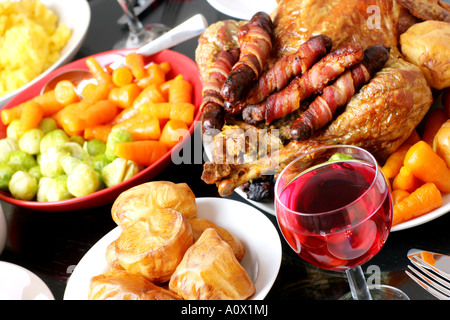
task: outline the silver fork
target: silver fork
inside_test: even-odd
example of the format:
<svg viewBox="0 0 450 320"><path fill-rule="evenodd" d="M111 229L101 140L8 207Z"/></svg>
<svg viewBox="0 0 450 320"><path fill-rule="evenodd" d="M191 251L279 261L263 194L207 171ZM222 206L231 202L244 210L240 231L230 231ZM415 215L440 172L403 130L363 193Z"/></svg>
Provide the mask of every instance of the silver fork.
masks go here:
<svg viewBox="0 0 450 320"><path fill-rule="evenodd" d="M450 280L447 273L436 268L420 258L420 253L415 252L407 255L413 266L408 265L409 271L405 269L405 273L418 284L434 296L439 299L444 300L450 300Z"/></svg>

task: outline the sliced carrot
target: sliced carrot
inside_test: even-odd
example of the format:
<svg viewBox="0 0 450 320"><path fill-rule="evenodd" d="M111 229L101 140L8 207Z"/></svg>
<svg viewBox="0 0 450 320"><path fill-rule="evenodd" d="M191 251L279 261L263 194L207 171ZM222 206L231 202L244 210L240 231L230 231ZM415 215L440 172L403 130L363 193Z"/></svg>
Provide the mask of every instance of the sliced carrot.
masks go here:
<svg viewBox="0 0 450 320"><path fill-rule="evenodd" d="M398 189L396 189L391 192L393 203L394 206L397 202L398 203L410 195L410 193L404 190Z"/></svg>
<svg viewBox="0 0 450 320"><path fill-rule="evenodd" d="M114 125L122 122L135 116L139 113L139 110L131 107L131 108L122 109L111 122L112 125Z"/></svg>
<svg viewBox="0 0 450 320"><path fill-rule="evenodd" d="M180 79L183 79L183 75L181 74L180 74L171 79L166 81L160 85L160 89L162 93L163 93L167 100L168 100L169 92L169 90L171 83Z"/></svg>
<svg viewBox="0 0 450 320"><path fill-rule="evenodd" d="M123 66L113 70L112 75L112 80L114 84L118 87L122 87L131 83L132 83L133 79L133 75L131 71L128 67L124 66Z"/></svg>
<svg viewBox="0 0 450 320"><path fill-rule="evenodd" d="M133 117L113 126L113 129L117 128L121 128L126 130L133 136L134 140L158 140L161 135L161 131L159 122L157 118L148 116L137 115Z"/></svg>
<svg viewBox="0 0 450 320"><path fill-rule="evenodd" d="M409 137L405 140L401 146L389 156L385 163L381 168L382 171L386 178L389 179L393 178L399 173L400 169L403 165L404 158L407 152L411 146L420 140L420 136L418 134L416 130L413 130Z"/></svg>
<svg viewBox="0 0 450 320"><path fill-rule="evenodd" d="M60 80L56 85L54 91L55 98L57 102L63 105L66 105L74 103L79 101L80 99L76 91L75 85L69 80Z"/></svg>
<svg viewBox="0 0 450 320"><path fill-rule="evenodd" d="M135 99L138 97L142 90L138 85L134 83L130 83L121 87L111 89L107 98L118 106L122 108L127 108L131 107Z"/></svg>
<svg viewBox="0 0 450 320"><path fill-rule="evenodd" d="M402 166L402 167L399 172L395 177L393 181L392 186L393 190L399 190L397 189L404 190L410 192L414 191L416 189L421 185L421 181L415 176L412 173L410 168L406 166Z"/></svg>
<svg viewBox="0 0 450 320"><path fill-rule="evenodd" d="M24 105L22 109L19 120L18 129L18 133L19 137L29 130L36 128L44 117L44 114L42 108L38 103L33 100L28 100Z"/></svg>
<svg viewBox="0 0 450 320"><path fill-rule="evenodd" d="M60 103L56 98L56 94L55 90L50 90L35 97L34 96L34 101L41 105L42 109L44 113L44 117L48 117L51 116L57 112L65 107L65 105Z"/></svg>
<svg viewBox="0 0 450 320"><path fill-rule="evenodd" d="M407 197L401 201L394 205L393 214L393 225L410 220L417 217L429 212L441 206L443 202L441 193L437 187L434 183L426 183L420 187L413 192Z"/></svg>
<svg viewBox="0 0 450 320"><path fill-rule="evenodd" d="M113 148L113 151L116 156L129 160L135 161L137 163L145 166L149 166L154 163L166 154L167 150L168 150L165 144L159 141L151 140L143 140L139 141L125 142L116 143Z"/></svg>
<svg viewBox="0 0 450 320"><path fill-rule="evenodd" d="M142 114L146 114L160 119L170 119L171 104L167 102L149 102L151 103L142 104L138 105L138 109Z"/></svg>
<svg viewBox="0 0 450 320"><path fill-rule="evenodd" d="M83 117L83 115L86 111L91 105L88 101L84 100L80 100L82 101L66 106L58 116L56 120L57 120L58 124L62 127L64 131L71 135L81 135L86 126Z"/></svg>
<svg viewBox="0 0 450 320"><path fill-rule="evenodd" d="M130 69L134 77L139 80L140 79L144 78L146 75L144 60L144 57L140 54L133 52L134 53L127 54L125 58L125 63Z"/></svg>
<svg viewBox="0 0 450 320"><path fill-rule="evenodd" d="M91 127L99 125L108 123L113 120L116 115L117 115L119 110L116 105L112 102L108 100L100 100L86 109L80 117L83 122L83 131L87 127Z"/></svg>
<svg viewBox="0 0 450 320"><path fill-rule="evenodd" d="M164 126L161 134L160 141L164 143L168 148L171 148L177 144L182 138L184 136L188 133L188 127L183 121L177 120L169 120Z"/></svg>
<svg viewBox="0 0 450 320"><path fill-rule="evenodd" d="M167 75L171 70L171 64L169 62L165 61L159 64L160 69Z"/></svg>
<svg viewBox="0 0 450 320"><path fill-rule="evenodd" d="M433 145L433 141L434 137L444 122L448 120L448 118L444 110L442 109L437 108L430 111L425 122L424 130L423 132L422 139L426 142L431 146Z"/></svg>
<svg viewBox="0 0 450 320"><path fill-rule="evenodd" d="M191 83L183 79L177 79L173 81L172 81L169 87L168 97L168 101L174 103L191 103L192 101L192 90L193 88Z"/></svg>
<svg viewBox="0 0 450 320"><path fill-rule="evenodd" d="M146 68L146 76L142 78L138 79L137 84L142 88L144 88L151 84L154 84L159 85L165 82L166 78L166 74L159 64L153 63Z"/></svg>
<svg viewBox="0 0 450 320"><path fill-rule="evenodd" d="M24 105L24 103L20 104L8 109L2 109L0 113L2 122L5 125L9 125L12 121L17 120L19 119Z"/></svg>
<svg viewBox="0 0 450 320"><path fill-rule="evenodd" d="M435 153L430 145L423 141L419 141L410 148L407 153L404 160L404 165L410 168L412 174L424 182L434 182L440 191L446 193L450 192L450 170L443 159Z"/></svg>
<svg viewBox="0 0 450 320"><path fill-rule="evenodd" d="M135 99L133 103L133 108L138 108L142 105L150 103L159 102L165 102L166 100L164 96L156 84L151 84L142 90L138 96Z"/></svg>
<svg viewBox="0 0 450 320"><path fill-rule="evenodd" d="M87 140L97 139L106 143L109 135L112 129L112 126L108 124L104 125L100 125L92 127L89 127L85 128L84 133L84 138Z"/></svg>
<svg viewBox="0 0 450 320"><path fill-rule="evenodd" d="M193 104L189 103L185 103L179 102L181 103L171 103L170 114L169 118L173 120L178 120L182 121L188 125L189 125L193 122L194 116L195 107Z"/></svg>
<svg viewBox="0 0 450 320"><path fill-rule="evenodd" d="M111 74L101 66L96 59L92 57L88 57L85 61L86 64L95 79L97 80L98 84L105 83L111 84L112 83Z"/></svg>
<svg viewBox="0 0 450 320"><path fill-rule="evenodd" d="M94 90L89 91L89 93L85 96L82 98L92 104L98 101L107 99L110 91L112 88L112 84L110 83L100 83L94 87L91 88Z"/></svg>

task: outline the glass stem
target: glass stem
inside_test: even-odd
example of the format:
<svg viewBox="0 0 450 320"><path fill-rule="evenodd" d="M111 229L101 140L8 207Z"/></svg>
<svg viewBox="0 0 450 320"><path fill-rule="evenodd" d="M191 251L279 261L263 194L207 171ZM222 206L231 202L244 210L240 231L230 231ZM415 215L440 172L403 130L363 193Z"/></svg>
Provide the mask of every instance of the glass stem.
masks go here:
<svg viewBox="0 0 450 320"><path fill-rule="evenodd" d="M142 23L135 14L134 11L134 1L130 0L118 0L119 3L123 11L127 17L128 19L128 26L130 34L131 37L137 39L144 33L145 29Z"/></svg>
<svg viewBox="0 0 450 320"><path fill-rule="evenodd" d="M352 296L354 300L372 300L362 269L360 266L345 270L347 276Z"/></svg>

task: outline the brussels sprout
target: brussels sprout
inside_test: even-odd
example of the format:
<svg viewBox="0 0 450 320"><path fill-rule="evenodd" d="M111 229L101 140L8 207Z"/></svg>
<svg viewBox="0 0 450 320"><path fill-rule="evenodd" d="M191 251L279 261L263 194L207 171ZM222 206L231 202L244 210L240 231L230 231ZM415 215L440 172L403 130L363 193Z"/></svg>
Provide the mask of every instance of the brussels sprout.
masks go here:
<svg viewBox="0 0 450 320"><path fill-rule="evenodd" d="M54 201L59 201L67 199L72 198L72 196L69 191L68 188L67 184L68 176L66 175L60 175L60 176L53 177L47 190L47 201L51 202Z"/></svg>
<svg viewBox="0 0 450 320"><path fill-rule="evenodd" d="M59 175L64 174L63 168L60 162L61 158L66 155L71 155L64 147L50 147L46 152L41 154L40 161L39 161L41 169L42 175L46 177L53 177Z"/></svg>
<svg viewBox="0 0 450 320"><path fill-rule="evenodd" d="M6 132L7 137L11 138L17 141L19 138L19 119L16 119L12 121L11 122L7 127Z"/></svg>
<svg viewBox="0 0 450 320"><path fill-rule="evenodd" d="M53 178L47 177L42 177L39 181L37 195L37 201L42 202L48 202L59 201L67 199L72 198L72 195L68 192L67 185L67 175L61 175Z"/></svg>
<svg viewBox="0 0 450 320"><path fill-rule="evenodd" d="M103 168L102 173L102 178L105 183L106 186L109 187L113 186L123 181L123 177L126 171L126 162L128 161L122 158L117 158Z"/></svg>
<svg viewBox="0 0 450 320"><path fill-rule="evenodd" d="M41 153L45 153L49 148L54 147L63 146L65 143L70 141L70 140L69 136L61 129L57 129L52 131L45 134L41 141L40 146L40 151Z"/></svg>
<svg viewBox="0 0 450 320"><path fill-rule="evenodd" d="M93 156L105 153L106 149L106 144L102 141L95 139L87 141L86 141L83 146L84 150L90 155L94 155Z"/></svg>
<svg viewBox="0 0 450 320"><path fill-rule="evenodd" d="M38 189L36 197L36 200L39 202L46 202L48 201L47 197L48 191L50 188L53 178L47 177L43 177L39 180L38 185Z"/></svg>
<svg viewBox="0 0 450 320"><path fill-rule="evenodd" d="M8 164L13 165L19 165L26 169L27 170L37 165L36 159L31 155L21 150L14 150L16 151L11 151L9 154Z"/></svg>
<svg viewBox="0 0 450 320"><path fill-rule="evenodd" d="M86 160L88 157L88 155L82 147L78 143L74 142L66 142L64 145L65 148L71 155L72 156L81 160Z"/></svg>
<svg viewBox="0 0 450 320"><path fill-rule="evenodd" d="M28 170L28 173L31 175L38 181L42 178L42 175L41 170L39 165L36 165Z"/></svg>
<svg viewBox="0 0 450 320"><path fill-rule="evenodd" d="M71 142L74 142L80 145L81 146L83 146L85 142L85 140L82 136L78 135L74 135L76 136L71 136L70 139Z"/></svg>
<svg viewBox="0 0 450 320"><path fill-rule="evenodd" d="M90 166L86 164L82 163L75 168L72 173L68 175L67 182L67 186L69 191L73 196L77 197L81 197L92 193L98 190L99 186L99 180L96 171Z"/></svg>
<svg viewBox="0 0 450 320"><path fill-rule="evenodd" d="M135 162L121 158L117 158L103 168L102 173L102 178L108 188L109 187L113 186L131 177L139 172L140 168Z"/></svg>
<svg viewBox="0 0 450 320"><path fill-rule="evenodd" d="M40 129L36 128L26 131L20 138L18 142L20 150L21 150L31 155L37 155L40 151L40 143L43 137L44 137L44 132Z"/></svg>
<svg viewBox="0 0 450 320"><path fill-rule="evenodd" d="M115 144L119 142L125 142L132 141L134 140L131 134L126 130L118 128L114 128L110 133L107 140L106 147L105 156L106 154L107 159L111 161L117 158L114 153L113 150Z"/></svg>
<svg viewBox="0 0 450 320"><path fill-rule="evenodd" d="M74 169L83 162L79 159L68 154L67 155L63 155L60 159L60 163L64 171L67 175L71 174Z"/></svg>
<svg viewBox="0 0 450 320"><path fill-rule="evenodd" d="M4 163L2 164L0 164L0 190L7 191L8 191L8 188L9 182L11 178L16 171L16 170L14 167Z"/></svg>
<svg viewBox="0 0 450 320"><path fill-rule="evenodd" d="M24 200L32 200L35 196L37 192L38 188L38 184L35 178L25 171L16 171L11 178L9 182L9 190L13 197L17 199Z"/></svg>
<svg viewBox="0 0 450 320"><path fill-rule="evenodd" d="M1 139L0 142L0 163L3 162L7 162L9 158L9 155L11 151L15 151L19 149L19 147L15 139L14 139L7 137L8 138Z"/></svg>
<svg viewBox="0 0 450 320"><path fill-rule="evenodd" d="M46 117L42 119L38 126L38 128L42 130L44 134L46 134L57 129L58 129L56 121L52 118L50 117Z"/></svg>
<svg viewBox="0 0 450 320"><path fill-rule="evenodd" d="M105 154L98 154L91 159L91 164L94 169L99 171L101 172L104 167L112 161L110 161L108 160Z"/></svg>

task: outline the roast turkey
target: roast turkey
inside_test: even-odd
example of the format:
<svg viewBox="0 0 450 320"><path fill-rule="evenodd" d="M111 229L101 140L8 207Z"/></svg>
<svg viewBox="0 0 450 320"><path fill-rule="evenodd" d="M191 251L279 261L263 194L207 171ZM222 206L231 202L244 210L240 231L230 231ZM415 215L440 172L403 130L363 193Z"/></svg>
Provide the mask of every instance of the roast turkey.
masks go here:
<svg viewBox="0 0 450 320"><path fill-rule="evenodd" d="M226 158L219 155L230 151L229 147L215 148L210 161L205 163L202 178L206 183L217 185L220 195L225 196L230 195L237 187L265 176L275 176L293 159L313 148L330 144L350 144L362 147L373 153L381 162L398 147L412 132L421 121L433 103L432 92L420 69L416 66L404 60L398 48L400 35L418 20L405 8L393 0L280 0L276 9L270 16L273 22L272 45L265 67L268 69L283 57L296 52L300 45L315 35L325 35L332 39L332 51L350 43L358 43L364 48L381 45L390 48L389 58L383 68L351 98L345 107L333 117L330 123L304 141L294 141L284 129L296 118L290 114L269 124L251 124L243 122L239 115L227 115L221 133L216 136L225 137L228 130L239 128L270 131L277 129L278 147L270 148L266 155L255 157L246 157L241 161L220 161ZM239 47L239 30L247 21L226 20L210 25L200 38L196 53L196 60L204 82L207 82L213 69L214 62L219 53L228 49ZM252 146L247 145L244 149L248 151ZM301 113L304 108L300 108L296 113Z"/></svg>

